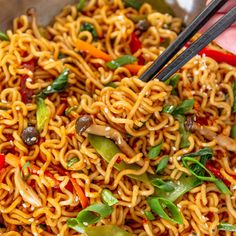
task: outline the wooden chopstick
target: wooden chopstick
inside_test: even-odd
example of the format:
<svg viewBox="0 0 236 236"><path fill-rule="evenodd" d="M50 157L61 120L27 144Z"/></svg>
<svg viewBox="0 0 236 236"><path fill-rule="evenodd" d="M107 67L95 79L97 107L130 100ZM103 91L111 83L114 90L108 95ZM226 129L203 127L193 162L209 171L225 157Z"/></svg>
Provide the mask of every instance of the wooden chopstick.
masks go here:
<svg viewBox="0 0 236 236"><path fill-rule="evenodd" d="M140 79L145 82L150 81L153 77L157 75L158 73L177 53L206 23L225 3L227 1L223 0L214 0L205 8L201 14L196 17L193 21L176 39L159 57L158 59L154 61L152 65L141 75Z"/></svg>
<svg viewBox="0 0 236 236"><path fill-rule="evenodd" d="M216 38L218 36L222 33L236 21L236 7L234 7L223 17L216 23L206 32L199 38L193 43L182 53L172 62L157 75L157 79L161 81L165 81L166 80L172 75L180 68L184 65L191 59L200 51Z"/></svg>

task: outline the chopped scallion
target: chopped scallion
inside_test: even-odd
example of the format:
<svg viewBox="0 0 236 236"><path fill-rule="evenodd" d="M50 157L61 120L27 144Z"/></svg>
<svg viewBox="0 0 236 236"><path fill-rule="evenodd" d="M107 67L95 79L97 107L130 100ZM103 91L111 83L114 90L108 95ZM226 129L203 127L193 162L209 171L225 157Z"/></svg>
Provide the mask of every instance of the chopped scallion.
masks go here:
<svg viewBox="0 0 236 236"><path fill-rule="evenodd" d="M137 58L131 55L125 55L116 59L106 63L106 64L110 69L114 70L125 65L131 64L137 61Z"/></svg>
<svg viewBox="0 0 236 236"><path fill-rule="evenodd" d="M161 143L151 148L148 153L148 157L149 159L153 159L159 156L160 154L163 143L161 141Z"/></svg>
<svg viewBox="0 0 236 236"><path fill-rule="evenodd" d="M119 202L114 196L110 190L106 189L104 189L103 191L102 189L101 197L102 195L102 199L107 205L112 206L118 203Z"/></svg>
<svg viewBox="0 0 236 236"><path fill-rule="evenodd" d="M233 125L231 129L230 137L234 139L236 139L236 125Z"/></svg>
<svg viewBox="0 0 236 236"><path fill-rule="evenodd" d="M236 232L236 226L229 223L224 222L221 222L220 224L219 222L218 229L219 230L225 231Z"/></svg>
<svg viewBox="0 0 236 236"><path fill-rule="evenodd" d="M136 0L123 0L124 3L126 7L131 7L137 10L139 10L142 4L138 1Z"/></svg>
<svg viewBox="0 0 236 236"><path fill-rule="evenodd" d="M4 33L1 31L0 32L0 40L5 41L9 41L9 37Z"/></svg>
<svg viewBox="0 0 236 236"><path fill-rule="evenodd" d="M169 156L166 156L162 158L157 167L156 172L156 173L160 174L166 167L168 163L169 159Z"/></svg>
<svg viewBox="0 0 236 236"><path fill-rule="evenodd" d="M44 100L44 99L39 97L37 100L37 107L36 116L37 124L37 128L39 132L43 130L44 127L46 122L49 118L49 112Z"/></svg>
<svg viewBox="0 0 236 236"><path fill-rule="evenodd" d="M162 218L171 222L179 224L183 224L183 220L178 208L177 207L175 204L168 200L164 198L156 197L152 197L148 199L148 203L151 208L153 212L160 216Z"/></svg>
<svg viewBox="0 0 236 236"><path fill-rule="evenodd" d="M75 163L79 162L79 158L77 157L73 157L67 161L67 167L69 168L75 164Z"/></svg>

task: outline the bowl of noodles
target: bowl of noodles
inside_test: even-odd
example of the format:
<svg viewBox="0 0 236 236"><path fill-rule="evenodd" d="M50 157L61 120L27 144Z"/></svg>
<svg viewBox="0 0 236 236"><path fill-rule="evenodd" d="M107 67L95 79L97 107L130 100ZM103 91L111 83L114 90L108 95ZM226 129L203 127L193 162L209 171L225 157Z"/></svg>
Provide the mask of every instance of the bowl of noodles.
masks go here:
<svg viewBox="0 0 236 236"><path fill-rule="evenodd" d="M236 57L213 43L208 46L165 82L161 82L155 79L147 83L140 81L139 77L179 34L183 26L183 20L168 13L161 13L148 3L141 3L131 0L121 0L109 1L97 0L85 1L81 0L71 5L64 6L51 23L43 27L38 23L37 12L33 7L25 13L14 18L12 28L0 33L0 171L0 234L5 236L52 235L67 236L71 235L104 236L113 234L114 236L199 235L233 235L236 230L236 155Z"/></svg>

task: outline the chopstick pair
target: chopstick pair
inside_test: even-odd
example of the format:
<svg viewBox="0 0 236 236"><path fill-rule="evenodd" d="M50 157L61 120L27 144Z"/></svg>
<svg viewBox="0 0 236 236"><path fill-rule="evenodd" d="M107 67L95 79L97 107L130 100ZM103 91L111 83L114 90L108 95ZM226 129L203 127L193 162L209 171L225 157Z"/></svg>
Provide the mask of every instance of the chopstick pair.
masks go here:
<svg viewBox="0 0 236 236"><path fill-rule="evenodd" d="M195 41L182 53L168 65L164 67L179 51L202 27L226 2L225 0L213 0L211 4L205 8L201 14L197 16L194 20L176 39L153 63L140 77L141 80L147 82L155 77L161 81L165 81L179 69L184 65L211 42L233 24L236 20L236 7L234 7L203 34Z"/></svg>

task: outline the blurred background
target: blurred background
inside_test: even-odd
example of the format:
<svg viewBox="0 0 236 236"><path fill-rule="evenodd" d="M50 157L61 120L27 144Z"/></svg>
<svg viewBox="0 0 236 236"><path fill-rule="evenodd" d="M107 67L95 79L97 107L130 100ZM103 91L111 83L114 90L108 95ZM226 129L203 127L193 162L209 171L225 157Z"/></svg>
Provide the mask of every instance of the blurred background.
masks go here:
<svg viewBox="0 0 236 236"><path fill-rule="evenodd" d="M41 25L45 25L49 23L53 20L53 16L54 16L67 4L75 4L80 0L0 0L0 6L1 4L0 13L0 30L6 30L7 28L11 28L12 19L15 17L25 13L27 9L31 7L35 7L37 11L38 18ZM158 10L167 12L171 12L170 7L174 13L178 16L182 18L187 25L193 18L204 8L206 0L138 0L144 2L149 2Z"/></svg>

